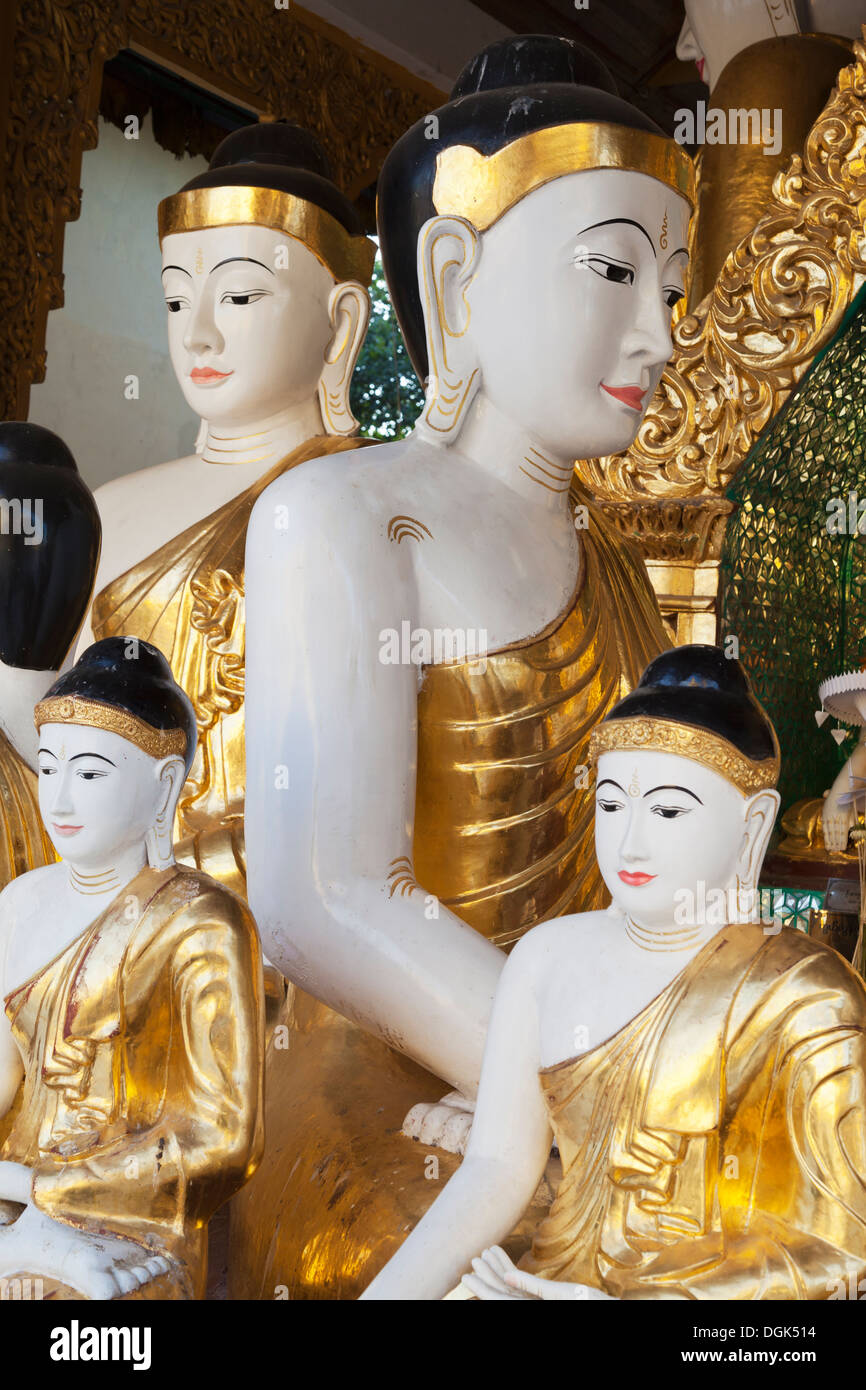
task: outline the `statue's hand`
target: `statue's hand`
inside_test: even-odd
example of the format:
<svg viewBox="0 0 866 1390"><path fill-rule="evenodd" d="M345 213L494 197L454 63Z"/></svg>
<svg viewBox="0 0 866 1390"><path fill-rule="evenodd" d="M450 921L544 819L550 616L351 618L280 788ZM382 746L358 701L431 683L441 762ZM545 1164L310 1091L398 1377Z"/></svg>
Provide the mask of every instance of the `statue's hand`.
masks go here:
<svg viewBox="0 0 866 1390"><path fill-rule="evenodd" d="M825 848L831 852L844 852L847 847L849 833L855 822L855 812L852 804L839 805L839 793L851 795L847 780L838 791L835 783L825 798L822 813L822 826Z"/></svg>
<svg viewBox="0 0 866 1390"><path fill-rule="evenodd" d="M464 1155L474 1114L475 1103L456 1090L445 1095L439 1102L416 1104L408 1113L403 1123L402 1133L427 1145L441 1148L449 1152Z"/></svg>
<svg viewBox="0 0 866 1390"><path fill-rule="evenodd" d="M0 1278L23 1274L59 1280L89 1300L107 1300L136 1290L168 1270L170 1261L165 1257L150 1253L135 1243L115 1237L87 1233L54 1221L30 1203L15 1223L0 1230Z"/></svg>
<svg viewBox="0 0 866 1390"><path fill-rule="evenodd" d="M492 1300L530 1299L564 1301L584 1300L591 1301L610 1300L611 1296L597 1289L581 1284L543 1279L518 1269L501 1247L495 1246L484 1251L482 1257L472 1260L473 1274L463 1276L462 1283L478 1298L485 1301Z"/></svg>

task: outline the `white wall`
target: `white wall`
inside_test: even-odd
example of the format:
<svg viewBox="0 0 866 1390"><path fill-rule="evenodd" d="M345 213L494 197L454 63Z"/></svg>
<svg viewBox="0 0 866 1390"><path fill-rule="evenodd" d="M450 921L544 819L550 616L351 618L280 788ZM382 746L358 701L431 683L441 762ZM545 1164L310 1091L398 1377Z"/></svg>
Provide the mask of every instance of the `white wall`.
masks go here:
<svg viewBox="0 0 866 1390"><path fill-rule="evenodd" d="M46 380L31 390L29 419L58 433L71 448L83 477L92 488L119 475L192 452L199 423L180 393L168 356L165 305L161 289L156 204L208 165L202 157L177 159L155 143L147 116L137 140L127 140L121 131L99 118L99 146L82 157L82 211L78 221L67 224L64 247L65 305L48 315ZM125 399L124 380L130 374L139 378L139 400Z"/></svg>

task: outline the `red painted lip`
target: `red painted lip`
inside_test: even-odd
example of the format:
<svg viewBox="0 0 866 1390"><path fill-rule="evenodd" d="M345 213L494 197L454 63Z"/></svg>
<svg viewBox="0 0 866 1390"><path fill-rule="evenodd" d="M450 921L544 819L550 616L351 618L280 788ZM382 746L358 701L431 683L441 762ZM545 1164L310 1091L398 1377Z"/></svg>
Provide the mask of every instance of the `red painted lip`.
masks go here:
<svg viewBox="0 0 866 1390"><path fill-rule="evenodd" d="M696 61L696 65L699 73L699 77L703 80L705 64L706 60L702 58Z"/></svg>
<svg viewBox="0 0 866 1390"><path fill-rule="evenodd" d="M52 827L56 833L64 837L70 836L78 833L84 827L80 826L60 825L52 822Z"/></svg>
<svg viewBox="0 0 866 1390"><path fill-rule="evenodd" d="M226 379L233 374L232 372L222 373L210 368L194 368L190 373L190 378L194 383L203 385L212 384L216 384Z"/></svg>
<svg viewBox="0 0 866 1390"><path fill-rule="evenodd" d="M636 411L642 410L646 391L638 386L611 387L601 383L603 389L612 396Z"/></svg>
<svg viewBox="0 0 866 1390"><path fill-rule="evenodd" d="M618 878L629 886L642 886L654 879L657 875L648 874L641 872L637 872L619 871Z"/></svg>

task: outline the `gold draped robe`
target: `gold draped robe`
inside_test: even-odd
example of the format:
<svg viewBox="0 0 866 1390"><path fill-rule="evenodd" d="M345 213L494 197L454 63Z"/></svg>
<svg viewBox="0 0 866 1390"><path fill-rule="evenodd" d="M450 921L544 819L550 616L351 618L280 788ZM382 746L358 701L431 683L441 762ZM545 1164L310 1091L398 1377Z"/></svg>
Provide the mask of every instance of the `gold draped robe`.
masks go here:
<svg viewBox="0 0 866 1390"><path fill-rule="evenodd" d="M589 732L614 703L635 685L649 661L669 646L642 561L591 508L589 528L580 532L583 554L578 586L562 614L541 633L477 661L428 667L419 696L413 881L394 876L391 890L433 893L463 920L504 947L537 922L571 910L590 910L607 900L593 854L594 796L586 770ZM413 1143L399 1132L411 1105L440 1098L447 1087L435 1077L297 989L291 999L287 1041L276 1034L267 1052L267 1148L258 1174L233 1202L229 1295L241 1298L331 1298L356 1298L401 1243L458 1164L454 1156ZM435 1156L436 1181L424 1164Z"/></svg>
<svg viewBox="0 0 866 1390"><path fill-rule="evenodd" d="M665 990L616 1035L592 1051L539 1073L564 1168L555 1201L522 1265L545 1278L581 1283L625 1299L662 1298L772 1300L841 1298L866 1271L866 988L839 954L793 929L768 937L759 925L724 928Z"/></svg>
<svg viewBox="0 0 866 1390"><path fill-rule="evenodd" d="M171 1270L133 1296L148 1298L202 1298L205 1285L208 1219L252 1174L261 1152L264 1029L261 955L255 925L244 902L201 873L177 866L161 871L145 868L85 931L6 999L6 1012L25 1062L25 1074L0 1158L24 1164L33 1171L32 1201L49 1217L89 1232L110 1232L168 1257ZM60 1297L79 1296L59 1286Z"/></svg>
<svg viewBox="0 0 866 1390"><path fill-rule="evenodd" d="M244 722L245 646L244 556L247 527L254 503L271 481L303 461L359 446L360 440L328 437L310 439L285 458L248 489L171 540L102 589L93 604L92 628L95 641L110 636L131 636L151 642L167 657L175 679L194 704L199 735L195 759L179 802L175 834L177 859L199 868L240 895L247 893L243 824L245 785Z"/></svg>

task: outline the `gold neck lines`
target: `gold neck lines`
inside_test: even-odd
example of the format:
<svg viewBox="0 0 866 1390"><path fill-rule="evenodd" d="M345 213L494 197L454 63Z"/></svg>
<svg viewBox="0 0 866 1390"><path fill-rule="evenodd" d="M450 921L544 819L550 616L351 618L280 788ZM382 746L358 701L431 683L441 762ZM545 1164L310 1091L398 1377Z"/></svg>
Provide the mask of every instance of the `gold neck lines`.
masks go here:
<svg viewBox="0 0 866 1390"><path fill-rule="evenodd" d="M702 943L706 935L705 925L700 924L679 930L653 929L640 926L630 918L626 917L625 933L633 943L642 949L653 952L671 952L689 950Z"/></svg>
<svg viewBox="0 0 866 1390"><path fill-rule="evenodd" d="M98 874L84 874L77 870L71 865L67 865L69 873L69 880L72 887L75 891L83 895L93 895L119 891L121 884L120 876L116 869L110 869Z"/></svg>
<svg viewBox="0 0 866 1390"><path fill-rule="evenodd" d="M275 462L288 451L280 447L278 430L268 429L247 435L229 436L217 435L209 425L200 457L207 462L217 464L242 464Z"/></svg>
<svg viewBox="0 0 866 1390"><path fill-rule="evenodd" d="M568 493L574 468L573 463L561 463L549 458L534 446L530 446L529 450L522 461L529 467L520 466L520 471L538 485L553 493Z"/></svg>

